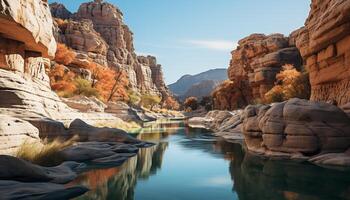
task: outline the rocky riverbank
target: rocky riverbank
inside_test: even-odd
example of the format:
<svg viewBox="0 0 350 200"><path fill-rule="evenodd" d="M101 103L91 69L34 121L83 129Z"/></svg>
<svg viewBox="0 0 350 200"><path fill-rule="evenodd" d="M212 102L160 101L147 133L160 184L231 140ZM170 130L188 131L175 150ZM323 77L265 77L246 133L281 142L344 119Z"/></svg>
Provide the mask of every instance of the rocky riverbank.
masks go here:
<svg viewBox="0 0 350 200"><path fill-rule="evenodd" d="M189 120L190 126L207 128L214 131L214 135L222 137L229 141L243 143L248 151L257 155L273 158L299 160L303 160L322 165L327 165L350 166L350 119L348 116L348 110L343 110L333 105L321 102L315 102L298 99L292 99L285 102L268 105L251 105L242 110L235 111L231 112L227 111L211 111L204 117L196 117Z"/></svg>

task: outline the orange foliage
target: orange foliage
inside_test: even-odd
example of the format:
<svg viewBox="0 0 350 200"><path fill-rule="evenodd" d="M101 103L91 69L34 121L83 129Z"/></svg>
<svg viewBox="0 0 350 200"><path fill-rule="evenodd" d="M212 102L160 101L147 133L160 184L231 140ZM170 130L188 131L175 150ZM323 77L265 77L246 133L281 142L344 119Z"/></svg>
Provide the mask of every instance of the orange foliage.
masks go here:
<svg viewBox="0 0 350 200"><path fill-rule="evenodd" d="M65 45L66 44L57 43L57 48L55 58L54 60L58 63L60 64L67 65L71 63L75 58L76 54Z"/></svg>
<svg viewBox="0 0 350 200"><path fill-rule="evenodd" d="M170 96L166 98L163 102L163 108L169 109L172 110L179 110L180 106L178 102L172 97L170 97Z"/></svg>
<svg viewBox="0 0 350 200"><path fill-rule="evenodd" d="M63 96L72 96L76 89L76 88L73 82L75 75L73 72L67 71L66 72L66 67L62 65L57 64L50 70L49 75L50 79L51 87L54 91L60 92L62 95Z"/></svg>
<svg viewBox="0 0 350 200"><path fill-rule="evenodd" d="M184 102L184 106L187 110L187 108L191 108L192 111L197 109L199 105L198 104L198 99L195 97L188 97Z"/></svg>
<svg viewBox="0 0 350 200"><path fill-rule="evenodd" d="M127 89L128 84L128 79L126 74L125 71L119 70L113 70L107 67L105 67L91 61L90 65L86 66L85 68L91 71L92 75L92 87L97 89L98 92L102 100L107 101L105 102L112 101L123 100L127 100L128 96Z"/></svg>
<svg viewBox="0 0 350 200"><path fill-rule="evenodd" d="M299 98L308 99L310 96L310 85L307 73L303 73L298 71L294 68L289 66L284 66L285 69L278 74L276 76L277 81L275 86L268 92L265 95L265 99L266 103L279 102L287 100L293 98Z"/></svg>
<svg viewBox="0 0 350 200"><path fill-rule="evenodd" d="M91 87L89 85L89 88L94 90L94 96L95 95L100 97L102 101L108 101L127 100L128 98L127 88L129 83L127 76L125 72L121 70L114 70L103 66L97 63L90 61L88 65L79 67L86 69L90 71L92 76ZM82 80L78 81L79 77L68 68L63 65L68 66L75 58L76 54L63 44L59 43L58 42L55 60L58 64L55 65L49 74L52 89L56 91L61 95L66 96L80 95L76 85L77 81L79 84ZM65 21L56 20L59 25L63 25ZM96 90L97 94L95 94Z"/></svg>
<svg viewBox="0 0 350 200"><path fill-rule="evenodd" d="M56 18L54 19L57 24L59 28L62 32L66 32L64 31L66 30L68 25L68 22L69 21L65 20L58 18Z"/></svg>

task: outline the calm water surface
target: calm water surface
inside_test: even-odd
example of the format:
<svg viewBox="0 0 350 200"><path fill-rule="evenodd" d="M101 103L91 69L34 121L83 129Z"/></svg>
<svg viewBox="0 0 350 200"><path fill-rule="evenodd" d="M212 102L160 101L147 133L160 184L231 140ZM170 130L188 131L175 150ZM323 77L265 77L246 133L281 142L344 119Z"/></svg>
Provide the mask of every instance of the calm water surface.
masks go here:
<svg viewBox="0 0 350 200"><path fill-rule="evenodd" d="M137 156L130 159L120 167L107 169L98 169L83 173L72 184L81 184L89 187L92 190L77 200L185 200L292 200L327 200L350 199L350 171L345 169L327 169L309 164L284 161L270 161L261 159L245 153L240 144L232 144L218 140L210 135L207 131L199 129L192 129L188 127L181 121L149 122L149 128L145 128L137 137L144 140L156 142L156 146L141 150Z"/></svg>

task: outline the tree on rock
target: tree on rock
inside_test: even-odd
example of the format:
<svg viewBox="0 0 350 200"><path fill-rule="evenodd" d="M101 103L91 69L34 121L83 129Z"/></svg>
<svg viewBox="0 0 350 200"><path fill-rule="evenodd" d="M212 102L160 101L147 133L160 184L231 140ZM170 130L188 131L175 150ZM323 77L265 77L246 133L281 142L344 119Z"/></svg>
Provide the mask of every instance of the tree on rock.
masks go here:
<svg viewBox="0 0 350 200"><path fill-rule="evenodd" d="M193 112L193 110L197 110L199 105L198 103L198 99L195 97L189 97L184 101L184 105L185 109L186 109L190 108Z"/></svg>

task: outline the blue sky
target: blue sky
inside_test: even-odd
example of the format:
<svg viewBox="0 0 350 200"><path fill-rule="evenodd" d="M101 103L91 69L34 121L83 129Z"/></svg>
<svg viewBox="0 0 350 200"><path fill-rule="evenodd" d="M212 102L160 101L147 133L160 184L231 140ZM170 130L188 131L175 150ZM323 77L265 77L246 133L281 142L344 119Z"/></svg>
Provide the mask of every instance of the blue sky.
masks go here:
<svg viewBox="0 0 350 200"><path fill-rule="evenodd" d="M196 74L214 68L227 68L230 60L230 53L235 47L238 40L253 33L282 33L287 35L292 31L302 26L308 14L310 6L310 0L108 0L108 2L115 4L121 9L124 14L124 19L134 33L134 43L136 50L139 54L150 54L158 57L158 63L162 64L166 82L169 84L174 82L183 75L188 74ZM82 2L87 2L87 0L49 0L50 3L55 1L62 3L71 11L76 11Z"/></svg>

